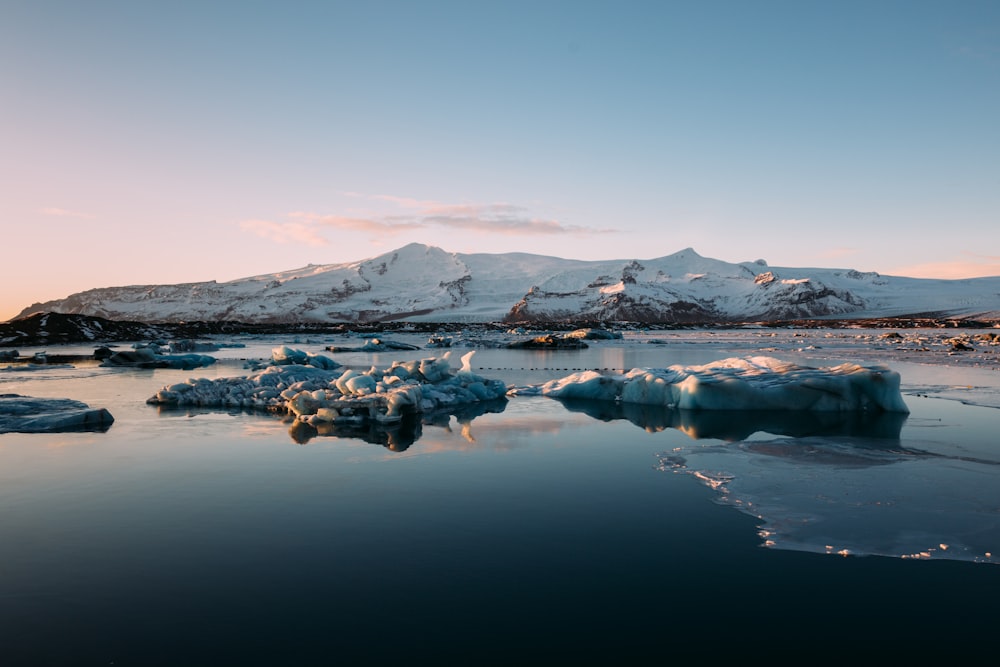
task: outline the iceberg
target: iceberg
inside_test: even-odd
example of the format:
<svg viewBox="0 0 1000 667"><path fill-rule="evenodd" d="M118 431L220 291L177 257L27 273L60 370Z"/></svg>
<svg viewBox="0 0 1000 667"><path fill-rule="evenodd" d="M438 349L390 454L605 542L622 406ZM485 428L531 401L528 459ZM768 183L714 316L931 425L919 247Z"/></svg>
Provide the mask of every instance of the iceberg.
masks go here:
<svg viewBox="0 0 1000 667"><path fill-rule="evenodd" d="M584 349L588 347L587 343L583 342L584 336L580 336L548 334L543 335L520 341L515 341L507 344L505 347L509 349L530 349L553 350L569 350Z"/></svg>
<svg viewBox="0 0 1000 667"><path fill-rule="evenodd" d="M390 350L407 350L411 351L420 349L418 346L401 342L376 338L370 338L361 347L327 346L326 350L332 352L380 352Z"/></svg>
<svg viewBox="0 0 1000 667"><path fill-rule="evenodd" d="M161 354L148 347L136 348L138 349L115 352L102 361L101 366L110 367L159 368L170 368L184 370L189 370L214 364L216 360L213 356L194 353L180 354Z"/></svg>
<svg viewBox="0 0 1000 667"><path fill-rule="evenodd" d="M442 356L402 362L397 361L383 370L373 367L366 371L327 367L327 357L319 365L277 362L248 376L216 379L192 379L164 387L147 400L147 404L174 407L190 406L240 408L289 413L297 420L315 426L329 423L340 424L365 421L390 422L401 420L405 414L426 413L481 401L506 400L506 386L502 381L483 378L471 370L470 359L474 351L462 356L462 368L452 373L448 351ZM295 350L276 349L275 356L282 360L301 357ZM317 361L316 357L306 357L311 361Z"/></svg>
<svg viewBox="0 0 1000 667"><path fill-rule="evenodd" d="M73 431L105 431L114 423L114 418L106 408L94 409L82 402L70 399L29 397L16 394L0 394L0 433L16 432L23 433L49 433Z"/></svg>
<svg viewBox="0 0 1000 667"><path fill-rule="evenodd" d="M183 340L170 341L169 346L170 352L175 354L180 353L195 353L214 352L220 350L221 345L215 342L203 341L197 341L189 339L181 339Z"/></svg>
<svg viewBox="0 0 1000 667"><path fill-rule="evenodd" d="M830 367L807 367L765 356L754 356L743 358L729 358L698 366L673 366L663 369L633 369L623 374L607 374L592 370L583 371L538 385L512 388L508 395L541 395L562 399L581 399L661 406L684 410L776 410L909 412L900 392L900 375L884 365L861 366L850 362Z"/></svg>
<svg viewBox="0 0 1000 667"><path fill-rule="evenodd" d="M341 364L324 355L310 353L283 345L272 349L272 365L308 365L329 370L331 370L341 367Z"/></svg>

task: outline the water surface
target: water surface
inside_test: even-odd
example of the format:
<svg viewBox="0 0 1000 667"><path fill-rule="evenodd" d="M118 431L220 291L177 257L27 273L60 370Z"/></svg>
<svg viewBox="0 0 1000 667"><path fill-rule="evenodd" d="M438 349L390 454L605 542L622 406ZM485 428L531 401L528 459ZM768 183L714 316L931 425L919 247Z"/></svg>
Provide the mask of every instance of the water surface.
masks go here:
<svg viewBox="0 0 1000 667"><path fill-rule="evenodd" d="M791 657L807 645L827 656L854 657L859 648L890 650L895 657L980 657L990 646L1000 583L1000 478L996 408L965 404L953 393L974 389L989 404L1000 386L994 371L888 360L901 371L909 415L886 420L746 414L698 415L559 402L541 397L515 397L480 414L439 415L394 434L303 433L278 416L222 410L161 410L144 403L161 386L188 378L246 374L243 358L266 356L277 342L317 352L332 341L266 339L219 353L220 363L197 371L106 369L89 362L58 369L0 373L0 392L72 398L111 410L116 422L104 433L0 434L0 650L10 664L367 664L430 660L458 664L667 662L677 657ZM482 349L473 357L479 373L515 384L538 382L583 368L659 367L759 352L765 347L757 335L679 335L665 344L621 340L561 354ZM866 359L871 350L805 350L789 337L771 354L797 362ZM409 353L349 354L334 358L359 368L439 354L437 349Z"/></svg>

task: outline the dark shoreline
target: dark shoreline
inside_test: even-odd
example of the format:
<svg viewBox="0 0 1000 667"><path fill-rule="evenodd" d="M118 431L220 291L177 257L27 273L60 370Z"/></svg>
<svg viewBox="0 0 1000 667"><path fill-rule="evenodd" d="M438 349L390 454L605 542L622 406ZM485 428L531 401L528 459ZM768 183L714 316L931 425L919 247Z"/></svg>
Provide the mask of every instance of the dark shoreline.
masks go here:
<svg viewBox="0 0 1000 667"><path fill-rule="evenodd" d="M401 332L420 333L440 333L472 330L505 331L516 327L527 331L570 331L582 328L600 328L618 330L677 330L767 328L803 329L834 328L912 329L916 328L967 329L994 328L1000 326L998 321L938 317L922 314L908 316L881 318L783 320L779 321L676 323L566 321L549 322L486 322L482 323L393 321L322 323L313 322L283 323L252 323L232 321L204 322L146 322L111 320L99 317L74 314L44 313L0 324L0 348L25 347L60 344L101 343L124 341L168 339L188 339L222 335L324 334Z"/></svg>

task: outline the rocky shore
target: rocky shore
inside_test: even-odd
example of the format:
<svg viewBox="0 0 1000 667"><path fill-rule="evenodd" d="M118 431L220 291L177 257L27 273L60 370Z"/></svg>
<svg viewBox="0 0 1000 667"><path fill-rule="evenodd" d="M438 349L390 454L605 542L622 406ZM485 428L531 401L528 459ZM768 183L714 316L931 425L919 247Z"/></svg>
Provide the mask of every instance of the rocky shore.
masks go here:
<svg viewBox="0 0 1000 667"><path fill-rule="evenodd" d="M379 334L388 332L441 333L471 329L505 331L516 325L501 322L472 324L441 322L393 322L324 324L312 323L290 324L260 324L228 321L214 322L153 323L112 320L90 316L55 313L42 313L0 324L0 349L64 344L103 343L143 340L193 339L211 336L245 334L339 334L349 332ZM702 329L725 330L750 328L817 329L865 328L872 329L979 329L1000 328L1000 322L963 319L942 319L914 316L900 318L787 320L770 322L718 323L689 323L654 326L658 330L693 330ZM588 328L600 328L621 331L650 329L650 325L639 322L603 322L576 321L552 323L533 322L523 326L526 332L565 332Z"/></svg>

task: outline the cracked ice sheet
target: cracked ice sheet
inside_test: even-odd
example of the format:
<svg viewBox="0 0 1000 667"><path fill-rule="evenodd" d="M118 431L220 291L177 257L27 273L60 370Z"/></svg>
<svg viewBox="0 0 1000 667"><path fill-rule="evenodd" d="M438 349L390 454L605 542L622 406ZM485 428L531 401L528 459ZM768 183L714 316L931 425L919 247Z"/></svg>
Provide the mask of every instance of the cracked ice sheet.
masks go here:
<svg viewBox="0 0 1000 667"><path fill-rule="evenodd" d="M691 444L660 456L660 469L692 475L718 493L718 501L760 519L759 532L765 547L809 552L1000 563L1000 496L996 484L1000 460L937 453L914 444L905 447L895 440L814 437L747 441L722 445Z"/></svg>
<svg viewBox="0 0 1000 667"><path fill-rule="evenodd" d="M912 385L905 393L909 395L920 396L928 396L957 401L969 405L993 408L1000 408L1000 391L994 386L979 386L970 384L964 385Z"/></svg>

